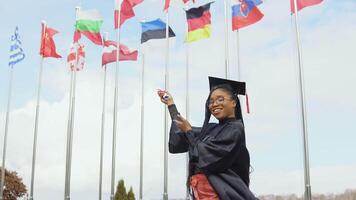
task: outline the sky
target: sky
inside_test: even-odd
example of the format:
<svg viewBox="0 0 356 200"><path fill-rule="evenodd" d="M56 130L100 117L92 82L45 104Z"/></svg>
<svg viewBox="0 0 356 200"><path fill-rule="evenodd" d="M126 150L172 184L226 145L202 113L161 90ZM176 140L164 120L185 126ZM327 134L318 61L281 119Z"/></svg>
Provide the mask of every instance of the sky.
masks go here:
<svg viewBox="0 0 356 200"><path fill-rule="evenodd" d="M114 1L92 1L65 0L59 1L37 0L33 1L27 0L15 1L1 0L0 13L2 26L0 33L0 143L3 144L9 77L8 61L11 35L17 25L26 56L25 60L15 66L11 103L10 121L6 159L6 168L18 172L26 185L30 185L31 166L37 86L40 61L39 53L41 20L60 32L55 38L57 49L64 59L44 59L43 83L41 98L35 185L35 198L39 200L53 200L62 199L64 194L66 131L68 116L70 75L65 58L68 53L74 29L76 5L85 9L97 9L105 20L101 32L108 32L111 39L117 38L113 26ZM303 151L300 101L297 79L297 66L294 22L289 9L289 0L268 0L259 6L265 17L259 22L239 31L241 72L239 80L247 82L251 113L247 115L244 98L242 100L247 142L253 169L250 188L256 195L273 194L303 194ZM356 59L354 55L356 43L356 0L325 0L322 4L304 9L299 14L307 112L312 193L339 193L349 188L356 188L356 150L355 144L356 94ZM156 88L164 88L165 49L156 48L141 52L140 45L140 20L166 19L163 10L163 1L146 0L135 8L136 17L129 20L121 27L121 42L140 52L139 60L135 62L121 62L119 70L119 96L116 177L116 181L123 178L128 186L132 186L137 197L139 182L139 157L141 92L141 69L145 68L144 97L144 199L161 199L163 191L164 108L156 95ZM225 41L224 3L218 0L211 6L212 20L212 33L211 38L186 45L184 39L186 32L186 20L182 5L178 3L171 5L169 22L177 37L169 52L169 90L173 96L180 112L185 116L186 76L186 54L189 54L189 95L190 99L189 116L192 126L202 126L204 115L204 103L208 93L208 76L224 77ZM103 94L103 71L100 65L102 48L93 44L84 37L80 40L86 47L86 65L84 70L78 73L77 81L71 188L71 199L97 199L99 182L100 134ZM109 65L105 115L103 197L108 200L110 194L111 150L113 123L114 80L115 64ZM169 154L169 181L168 190L170 198L183 198L185 194L185 154ZM237 50L236 32L229 31L229 78L237 80ZM194 7L209 2L201 0ZM145 56L145 63L142 62L142 52Z"/></svg>

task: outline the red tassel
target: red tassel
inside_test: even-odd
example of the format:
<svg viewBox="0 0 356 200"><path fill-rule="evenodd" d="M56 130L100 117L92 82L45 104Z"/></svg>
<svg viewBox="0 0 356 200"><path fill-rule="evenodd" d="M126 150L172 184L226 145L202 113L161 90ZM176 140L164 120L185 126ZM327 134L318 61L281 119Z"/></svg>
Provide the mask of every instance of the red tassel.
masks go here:
<svg viewBox="0 0 356 200"><path fill-rule="evenodd" d="M247 92L245 96L246 97L246 101L247 113L250 114L249 100Z"/></svg>

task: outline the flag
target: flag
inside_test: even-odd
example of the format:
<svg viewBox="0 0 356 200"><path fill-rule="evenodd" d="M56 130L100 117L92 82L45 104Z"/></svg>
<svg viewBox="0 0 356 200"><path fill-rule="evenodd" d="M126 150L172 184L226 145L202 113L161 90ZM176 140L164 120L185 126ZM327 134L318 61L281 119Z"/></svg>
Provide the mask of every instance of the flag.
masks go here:
<svg viewBox="0 0 356 200"><path fill-rule="evenodd" d="M145 22L141 22L142 33L141 36L141 44L153 39L165 39L166 37L166 23L164 22L160 19L156 19L156 20ZM175 37L175 34L171 28L169 26L169 37Z"/></svg>
<svg viewBox="0 0 356 200"><path fill-rule="evenodd" d="M123 0L121 4L120 17L120 28L124 22L129 19L135 16L135 14L133 8L137 5L143 2L143 0ZM115 27L117 30L118 26L118 18L119 6L120 0L116 0L115 7L114 19L115 23Z"/></svg>
<svg viewBox="0 0 356 200"><path fill-rule="evenodd" d="M210 6L212 2L196 8L192 8L186 11L186 15L188 26L188 34L186 38L186 42L190 43L201 39L208 38L210 37L211 31L211 19Z"/></svg>
<svg viewBox="0 0 356 200"><path fill-rule="evenodd" d="M165 0L164 9L165 12L167 12L170 5L170 0Z"/></svg>
<svg viewBox="0 0 356 200"><path fill-rule="evenodd" d="M94 43L98 45L102 45L102 40L100 32L100 29L102 25L103 21L98 11L96 10L87 10L85 11L79 10L77 14L77 19L75 27L76 29L74 36L74 43L75 43L81 38L81 34L85 35L86 37Z"/></svg>
<svg viewBox="0 0 356 200"><path fill-rule="evenodd" d="M69 54L67 58L67 62L69 66L71 71L75 71L73 70L79 71L83 69L84 68L85 60L85 56L84 45L78 44L80 43L74 43L70 49L70 50Z"/></svg>
<svg viewBox="0 0 356 200"><path fill-rule="evenodd" d="M165 0L164 9L165 12L167 12L167 11L170 6L170 1L172 0ZM185 4L189 2L191 0L183 0L181 1ZM195 0L192 0L193 3L195 3Z"/></svg>
<svg viewBox="0 0 356 200"><path fill-rule="evenodd" d="M117 60L117 42L112 41L108 40L109 41L104 41L104 51L102 57L102 66L103 66L109 63L116 62ZM131 60L132 61L136 61L138 56L138 50L132 51L125 45L121 44L119 45L120 51L120 56L119 54L120 61L127 61Z"/></svg>
<svg viewBox="0 0 356 200"><path fill-rule="evenodd" d="M311 6L316 5L322 2L324 0L297 0L297 3L298 11L303 9L303 8ZM291 12L293 13L295 12L294 5L294 0L290 0L291 8Z"/></svg>
<svg viewBox="0 0 356 200"><path fill-rule="evenodd" d="M56 47L54 42L53 37L55 34L59 33L58 31L52 28L48 27L43 24L42 23L41 39L40 54L43 58L48 57L61 58L61 57L56 51Z"/></svg>
<svg viewBox="0 0 356 200"><path fill-rule="evenodd" d="M20 40L20 37L18 33L18 27L16 26L15 30L14 35L11 36L11 41L12 43L10 47L10 55L9 66L13 67L16 64L24 60L25 56L24 52L22 48L22 44Z"/></svg>
<svg viewBox="0 0 356 200"><path fill-rule="evenodd" d="M260 0L240 0L240 3L232 6L232 30L237 30L255 23L262 19L264 15L263 15L257 7L257 5L261 4L263 2Z"/></svg>

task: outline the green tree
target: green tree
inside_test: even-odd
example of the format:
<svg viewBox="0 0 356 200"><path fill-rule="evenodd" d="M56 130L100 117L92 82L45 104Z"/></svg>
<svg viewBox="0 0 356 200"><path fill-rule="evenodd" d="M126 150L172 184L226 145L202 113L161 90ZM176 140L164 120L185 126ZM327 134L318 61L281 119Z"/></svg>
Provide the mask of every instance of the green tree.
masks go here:
<svg viewBox="0 0 356 200"><path fill-rule="evenodd" d="M115 196L115 200L128 200L128 196L127 195L125 186L124 181L125 180L120 179L122 180L119 180L116 191Z"/></svg>
<svg viewBox="0 0 356 200"><path fill-rule="evenodd" d="M135 195L134 195L132 187L130 187L130 189L128 193L128 200L135 200Z"/></svg>
<svg viewBox="0 0 356 200"><path fill-rule="evenodd" d="M13 171L9 171L5 169L5 184L3 194L4 200L15 200L19 198L23 197L27 194L27 190L25 185L23 184L22 179L22 178L18 176L17 172ZM1 178L1 174L2 168L0 168L0 180Z"/></svg>

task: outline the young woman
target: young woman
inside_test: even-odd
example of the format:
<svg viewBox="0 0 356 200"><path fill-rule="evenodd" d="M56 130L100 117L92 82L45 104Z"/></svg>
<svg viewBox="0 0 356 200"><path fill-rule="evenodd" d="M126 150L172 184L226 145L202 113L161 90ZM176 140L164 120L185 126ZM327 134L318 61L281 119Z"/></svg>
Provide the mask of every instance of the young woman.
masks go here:
<svg viewBox="0 0 356 200"><path fill-rule="evenodd" d="M199 200L255 200L256 198L249 189L249 178L250 160L249 153L246 147L244 127L238 94L245 95L245 83L228 80L219 78L209 77L210 87L210 92L206 104L206 111L204 125L200 128L191 126L189 122L180 115L174 103L172 96L167 91L157 91L162 102L167 105L173 122L171 126L169 142L169 149L170 153L180 153L189 152L189 174L188 183L193 192L194 199ZM220 123L209 123L211 113Z"/></svg>

